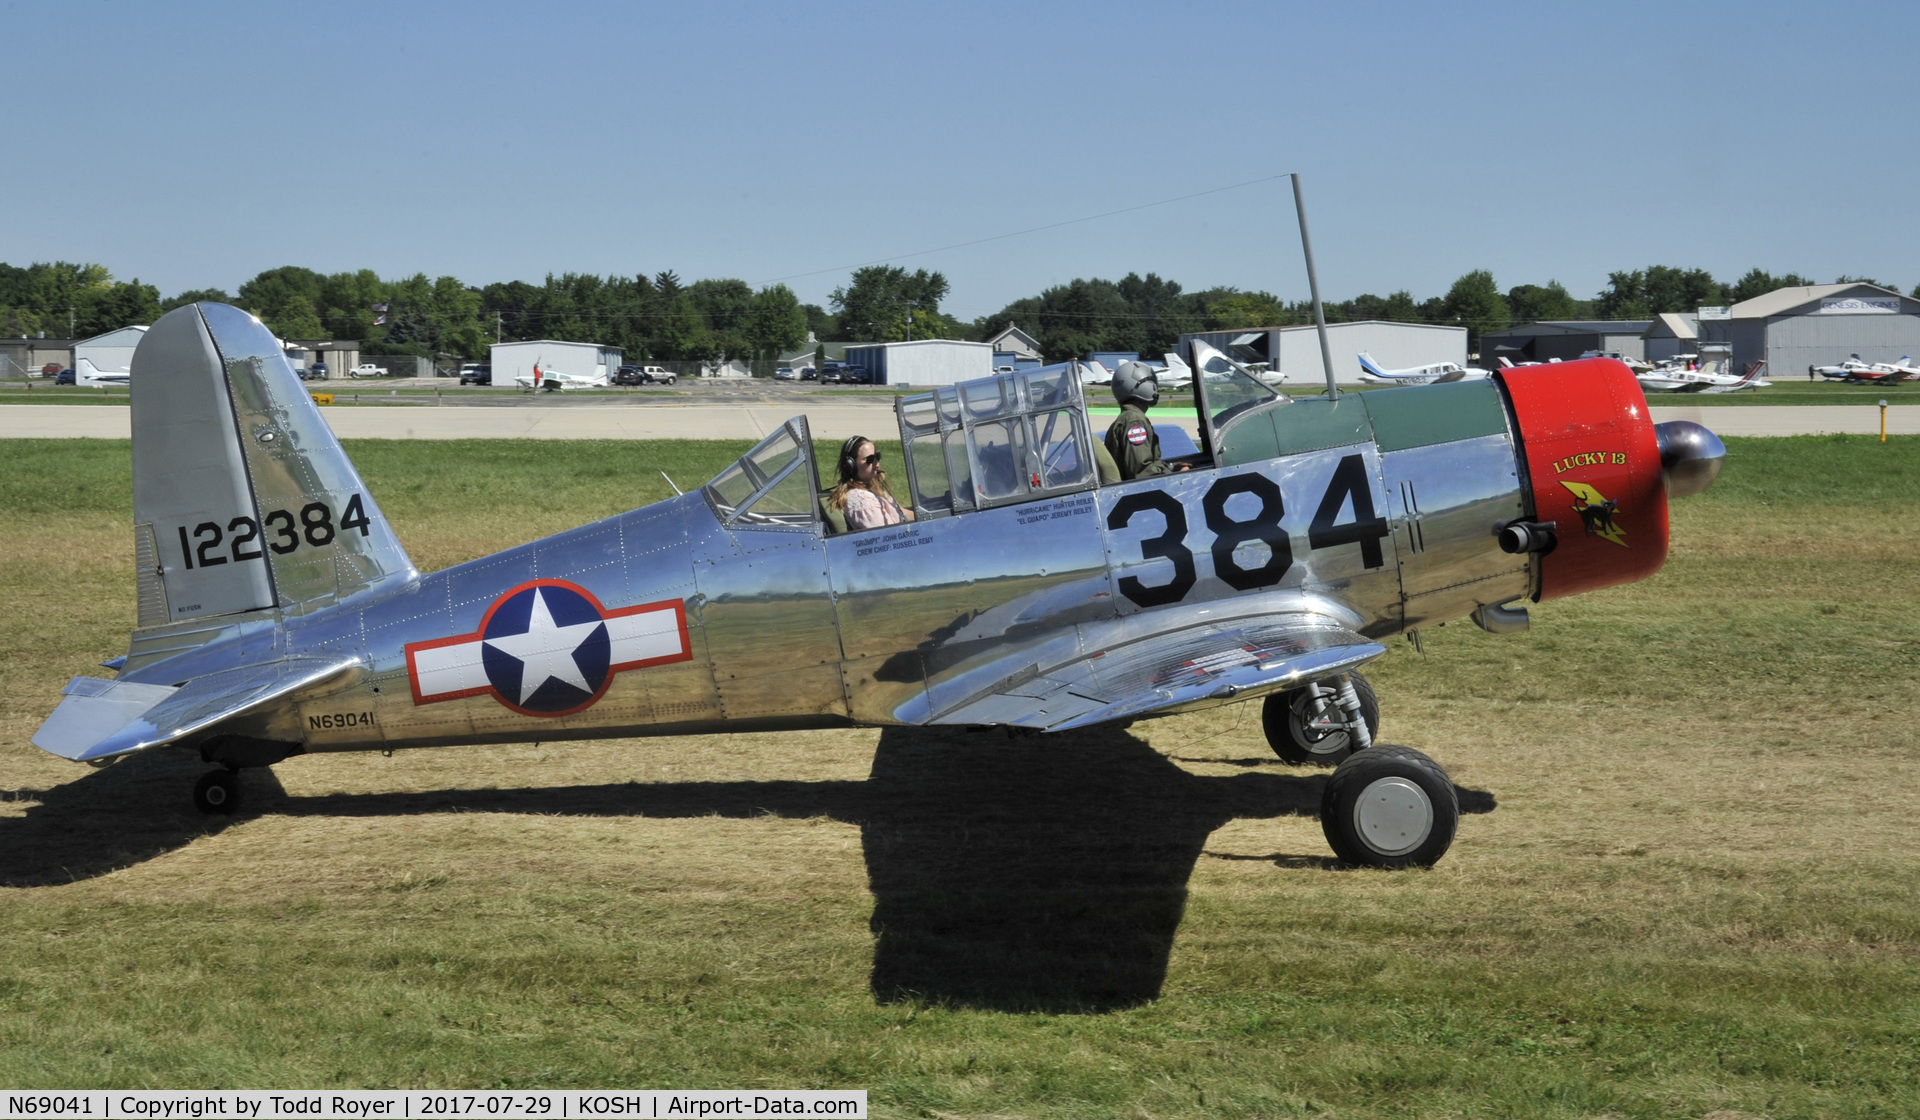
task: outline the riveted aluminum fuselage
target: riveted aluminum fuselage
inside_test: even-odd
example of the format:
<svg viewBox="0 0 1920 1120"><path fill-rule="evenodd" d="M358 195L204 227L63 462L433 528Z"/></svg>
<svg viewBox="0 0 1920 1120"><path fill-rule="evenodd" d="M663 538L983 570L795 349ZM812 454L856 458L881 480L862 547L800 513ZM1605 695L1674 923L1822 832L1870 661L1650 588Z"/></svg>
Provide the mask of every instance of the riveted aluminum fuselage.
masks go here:
<svg viewBox="0 0 1920 1120"><path fill-rule="evenodd" d="M1513 434L1502 427L1424 443L1404 438L1382 441L1350 412L1299 451L1284 447L1290 429L1276 426L1272 454L1114 485L1095 486L864 532L828 535L822 519L768 526L734 518L698 491L308 612L249 623L189 652L139 668L129 679L171 682L212 667L294 651L354 657L365 667L344 685L235 722L221 733L296 743L306 751L931 722L1009 683L1009 664L1055 665L1091 650L1124 651L1170 628L1226 619L1286 602L1374 638L1432 624L1527 595L1535 584L1531 558L1501 553L1496 529L1527 512ZM612 674L588 706L558 715L527 713L490 691L424 701L408 649L477 634L508 591L548 581L583 590L610 612L672 603L684 610L686 657ZM1212 437L1224 461L1242 442L1226 428ZM1255 409L1234 422L1279 424ZM1433 391L1399 387L1373 396Z"/></svg>

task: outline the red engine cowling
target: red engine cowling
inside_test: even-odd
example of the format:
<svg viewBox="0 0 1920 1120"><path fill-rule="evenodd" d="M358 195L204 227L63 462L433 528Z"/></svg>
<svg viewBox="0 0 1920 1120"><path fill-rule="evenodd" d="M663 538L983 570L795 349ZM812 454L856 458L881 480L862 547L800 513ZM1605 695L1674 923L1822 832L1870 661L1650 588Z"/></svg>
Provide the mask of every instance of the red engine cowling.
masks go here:
<svg viewBox="0 0 1920 1120"><path fill-rule="evenodd" d="M1556 546L1539 559L1541 571L1538 599L1545 600L1639 580L1656 572L1664 562L1669 540L1667 495L1655 429L1640 385L1626 365L1608 358L1504 369L1497 374L1512 405L1530 485L1530 499L1536 521L1555 523Z"/></svg>

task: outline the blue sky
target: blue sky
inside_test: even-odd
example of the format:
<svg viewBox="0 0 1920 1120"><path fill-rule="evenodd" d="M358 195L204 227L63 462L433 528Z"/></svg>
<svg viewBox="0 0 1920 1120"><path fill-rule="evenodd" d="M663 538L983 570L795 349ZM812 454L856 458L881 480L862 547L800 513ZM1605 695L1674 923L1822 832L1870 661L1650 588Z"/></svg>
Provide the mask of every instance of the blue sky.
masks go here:
<svg viewBox="0 0 1920 1120"><path fill-rule="evenodd" d="M824 303L849 266L1097 214L1290 171L1303 173L1323 291L1330 299L1402 288L1429 297L1469 268L1491 268L1500 287L1558 279L1579 297L1596 293L1610 271L1656 263L1707 268L1727 280L1755 265L1830 280L1843 271L1912 286L1920 279L1920 152L1911 104L1920 4L1790 4L973 4L138 4L0 2L16 72L6 95L16 126L0 180L0 261L91 260L162 289L226 288L280 264L537 282L548 271L785 279L807 301ZM946 310L968 319L1070 278L1154 271L1194 288L1225 284L1303 298L1306 286L1285 180L898 262L943 270L953 283Z"/></svg>

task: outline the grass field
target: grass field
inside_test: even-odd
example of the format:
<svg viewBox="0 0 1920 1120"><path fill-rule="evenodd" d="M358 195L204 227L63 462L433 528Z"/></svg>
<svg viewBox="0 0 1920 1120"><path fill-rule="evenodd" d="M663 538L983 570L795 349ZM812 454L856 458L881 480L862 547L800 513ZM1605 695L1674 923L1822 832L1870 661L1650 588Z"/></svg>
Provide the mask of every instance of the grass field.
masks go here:
<svg viewBox="0 0 1920 1120"><path fill-rule="evenodd" d="M1496 639L1459 623L1428 633L1424 657L1401 644L1370 673L1383 702L1383 739L1421 747L1449 767L1469 810L1451 854L1429 873L1352 872L1333 865L1313 814L1324 773L1278 764L1249 705L1061 739L859 731L513 746L294 759L250 778L248 814L214 822L187 806L198 762L142 757L96 773L44 755L27 742L68 677L122 651L133 610L125 443L0 441L0 582L9 596L0 656L0 1086L399 1086L866 1087L880 1116L1249 1117L1907 1117L1920 1115L1920 750L1919 439L1734 440L1718 487L1674 507L1674 553L1645 583L1536 607L1532 633ZM419 565L432 569L665 495L660 468L687 486L716 472L743 444L361 442L349 448Z"/></svg>

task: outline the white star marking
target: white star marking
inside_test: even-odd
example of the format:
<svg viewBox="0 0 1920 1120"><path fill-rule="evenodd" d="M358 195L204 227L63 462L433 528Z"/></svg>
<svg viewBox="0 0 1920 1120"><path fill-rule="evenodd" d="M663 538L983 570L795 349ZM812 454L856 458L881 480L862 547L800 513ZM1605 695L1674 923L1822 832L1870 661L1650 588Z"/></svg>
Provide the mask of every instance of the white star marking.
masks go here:
<svg viewBox="0 0 1920 1120"><path fill-rule="evenodd" d="M524 634L488 639L485 644L521 661L523 665L521 693L516 702L523 704L549 679L556 679L590 693L594 691L580 671L572 655L603 623L599 620L563 626L556 625L545 603L543 591L536 588L528 631Z"/></svg>

